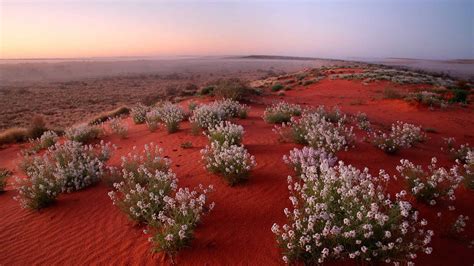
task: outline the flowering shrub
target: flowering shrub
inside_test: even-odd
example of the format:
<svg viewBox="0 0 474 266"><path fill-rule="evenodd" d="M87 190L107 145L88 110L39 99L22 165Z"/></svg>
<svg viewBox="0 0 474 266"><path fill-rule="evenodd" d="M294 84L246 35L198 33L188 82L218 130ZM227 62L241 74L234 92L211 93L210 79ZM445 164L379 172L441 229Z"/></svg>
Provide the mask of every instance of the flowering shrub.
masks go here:
<svg viewBox="0 0 474 266"><path fill-rule="evenodd" d="M473 153L472 149L469 145L469 143L463 144L460 145L456 147L456 142L454 138L444 138L444 141L447 148L447 151L452 159L454 160L458 160L463 163L466 162L468 153L470 152Z"/></svg>
<svg viewBox="0 0 474 266"><path fill-rule="evenodd" d="M214 105L219 109L223 110L224 113L227 118L246 118L247 116L248 111L249 107L236 101L229 99L224 99L222 100L218 100L212 103L212 105Z"/></svg>
<svg viewBox="0 0 474 266"><path fill-rule="evenodd" d="M0 192L4 192L7 184L7 179L11 174L11 172L4 168L0 168Z"/></svg>
<svg viewBox="0 0 474 266"><path fill-rule="evenodd" d="M139 170L146 181L141 184L136 181L137 179L134 172L128 172L124 171L123 181L113 184L116 191L112 191L108 194L114 204L132 220L138 223L146 223L152 220L152 216L162 211L165 205L164 198L177 189L177 182L176 175L170 171L165 172L161 171L151 172L146 169L146 167L140 167Z"/></svg>
<svg viewBox="0 0 474 266"><path fill-rule="evenodd" d="M161 121L161 114L159 110L155 108L145 114L145 119L144 119L150 131L153 132L157 129Z"/></svg>
<svg viewBox="0 0 474 266"><path fill-rule="evenodd" d="M447 103L443 100L441 95L437 93L425 91L420 91L422 92L415 92L409 93L405 100L409 102L413 102L418 103L425 105L426 105L432 108L435 107L441 107L443 108L447 106Z"/></svg>
<svg viewBox="0 0 474 266"><path fill-rule="evenodd" d="M93 125L89 125L85 123L84 123L69 128L65 130L65 137L69 140L82 143L85 143L95 139L99 138L102 133L102 129L100 127Z"/></svg>
<svg viewBox="0 0 474 266"><path fill-rule="evenodd" d="M455 190L459 185L463 178L458 173L458 167L456 166L448 170L442 167L438 168L436 166L437 158L432 158L431 164L428 168L428 172L424 171L420 165L416 166L408 160L401 160L401 165L397 167L397 171L407 180L410 191L416 198L418 200L431 205L435 205L439 200L443 200L447 198L450 200L455 200L455 196L454 194Z"/></svg>
<svg viewBox="0 0 474 266"><path fill-rule="evenodd" d="M222 121L227 120L227 115L224 110L220 108L216 105L201 105L196 108L193 112L189 119L192 124L196 125L201 128L205 129L214 127Z"/></svg>
<svg viewBox="0 0 474 266"><path fill-rule="evenodd" d="M471 188L469 189L474 189L474 151L469 151L466 157L466 162L463 166L463 175L465 182L466 187Z"/></svg>
<svg viewBox="0 0 474 266"><path fill-rule="evenodd" d="M461 215L458 216L452 227L452 231L455 233L461 233L465 231L465 228L467 224L466 222L469 220L469 216L466 216L461 214Z"/></svg>
<svg viewBox="0 0 474 266"><path fill-rule="evenodd" d="M276 127L275 130L283 139L291 139L295 142L301 144L306 144L314 148L326 150L328 152L334 153L342 149L346 149L353 143L354 135L351 128L346 128L340 120L337 124L331 123L323 116L317 112L307 112L302 115L300 119L292 118L290 123L282 126L283 127Z"/></svg>
<svg viewBox="0 0 474 266"><path fill-rule="evenodd" d="M55 164L45 155L45 157L36 157L31 159L30 165L26 172L27 178L16 178L16 187L18 191L18 195L14 199L20 202L21 206L24 208L28 208L36 210L46 207L55 201L57 197L61 192L65 183L65 180L63 176L55 174L56 170Z"/></svg>
<svg viewBox="0 0 474 266"><path fill-rule="evenodd" d="M328 162L329 166L333 166L338 159L331 154L321 149L315 149L311 147L304 147L301 149L294 148L290 153L289 156L283 155L283 161L291 166L295 171L297 176L303 175L304 170L309 167L314 167L319 170L319 166L324 162Z"/></svg>
<svg viewBox="0 0 474 266"><path fill-rule="evenodd" d="M265 109L263 117L266 122L269 123L275 124L279 123L290 122L290 119L294 116L300 116L302 112L302 109L300 105L295 104L291 104L284 102L280 102L278 103L272 105L272 106Z"/></svg>
<svg viewBox="0 0 474 266"><path fill-rule="evenodd" d="M184 118L184 112L180 106L178 105L167 102L162 106L161 106L159 110L160 116L161 117L160 121L166 126L168 133L172 133L176 132L179 128L179 124Z"/></svg>
<svg viewBox="0 0 474 266"><path fill-rule="evenodd" d="M327 162L322 162L318 171L316 166L306 168L300 179L288 178L290 197L292 204L292 210L285 209L285 214L289 223L281 227L275 223L272 227L272 231L277 237L277 241L283 252L283 260L287 263L302 261L306 264L321 264L329 260L338 259L344 260L351 259L379 262L400 262L411 261L416 258L418 252L423 251L430 255L432 249L426 246L430 243L433 232L425 229L426 220L420 219L418 213L409 202L403 200L404 191L398 193L396 198L392 199L384 190L390 177L382 171L378 176L371 176L368 172L368 168L361 171L351 166L347 166L342 162L331 168Z"/></svg>
<svg viewBox="0 0 474 266"><path fill-rule="evenodd" d="M181 248L186 247L193 238L194 234L194 230L204 214L212 210L214 206L214 203L207 204L207 194L213 190L212 186L204 189L201 185L198 191L194 190L192 191L187 188L181 188L175 193L174 197L166 195L163 199L164 206L162 211L153 215L150 223L150 231L154 235L148 239L155 245L154 250L158 252L164 252L170 256L173 263L177 253Z"/></svg>
<svg viewBox="0 0 474 266"><path fill-rule="evenodd" d="M143 185L148 182L149 173L153 174L158 171L164 172L168 171L171 163L169 159L165 158L162 154L163 153L163 149L153 143L145 144L143 152L138 152L136 147L133 147L133 151L124 156L120 159L122 160L121 166L123 170L124 174L133 179L134 182Z"/></svg>
<svg viewBox="0 0 474 266"><path fill-rule="evenodd" d="M398 121L391 126L391 133L387 134L380 131L373 134L373 144L377 147L383 150L384 152L392 154L397 152L401 148L408 148L412 147L415 143L422 142L426 137L422 131L421 127L410 124Z"/></svg>
<svg viewBox="0 0 474 266"><path fill-rule="evenodd" d="M210 146L207 146L201 150L202 158L205 164L205 168L213 173L219 174L232 186L247 179L249 174L250 170L256 166L255 157L250 155L244 147L235 145L230 145L227 143L220 144L216 142L212 142Z"/></svg>
<svg viewBox="0 0 474 266"><path fill-rule="evenodd" d="M318 106L318 108L314 111L325 117L329 122L336 123L340 122L344 123L346 121L346 117L337 106L335 106L331 109L333 110L327 110L326 111L325 106L321 105L322 106Z"/></svg>
<svg viewBox="0 0 474 266"><path fill-rule="evenodd" d="M146 106L140 103L130 109L130 114L135 124L141 124L145 123L146 115L149 110L149 107Z"/></svg>
<svg viewBox="0 0 474 266"><path fill-rule="evenodd" d="M58 139L58 135L53 131L47 131L42 134L40 138L33 140L29 140L32 144L32 151L35 152L39 151L39 150L48 148L56 143Z"/></svg>
<svg viewBox="0 0 474 266"><path fill-rule="evenodd" d="M364 113L358 112L355 118L358 128L365 131L370 131L371 129L371 124L366 114Z"/></svg>
<svg viewBox="0 0 474 266"><path fill-rule="evenodd" d="M221 122L213 128L209 128L207 134L206 134L210 141L219 143L221 145L227 143L230 145L240 145L241 143L244 132L243 126L234 124L228 121Z"/></svg>
<svg viewBox="0 0 474 266"><path fill-rule="evenodd" d="M111 119L110 118L109 125L110 129L113 133L118 135L119 137L123 139L127 138L128 134L128 126L121 121L123 120L118 117L116 117Z"/></svg>

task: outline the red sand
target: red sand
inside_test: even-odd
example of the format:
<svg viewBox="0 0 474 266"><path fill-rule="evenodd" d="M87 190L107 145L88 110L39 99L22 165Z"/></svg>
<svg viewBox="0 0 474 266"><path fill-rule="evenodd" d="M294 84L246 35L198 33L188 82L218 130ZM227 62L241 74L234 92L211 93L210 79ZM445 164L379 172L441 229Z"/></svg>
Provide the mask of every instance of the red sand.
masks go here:
<svg viewBox="0 0 474 266"><path fill-rule="evenodd" d="M227 186L220 178L205 171L201 162L199 150L209 143L204 136L191 136L189 123L185 122L178 133L168 135L162 129L150 134L145 125L131 126L128 140L122 140L114 136L105 138L119 147L110 163L118 165L120 156L129 152L133 146L141 147L148 142L158 143L173 161L172 168L179 176L179 185L193 187L200 183L205 185L214 184L215 190L210 199L216 202L215 208L197 229L196 236L190 248L180 251L177 264L190 265L273 265L282 264L281 256L270 228L274 222L281 224L285 222L283 209L289 205L286 177L292 173L282 161L282 156L297 145L289 143L279 143L277 137L272 131L273 126L264 123L261 117L266 104L281 98L289 102L312 105L340 106L344 113L366 112L374 124L388 126L397 120L408 122L437 129L438 133L429 133L429 139L424 143L393 156L387 155L370 144L358 140L355 148L337 154L341 160L359 167L369 167L375 175L381 167L391 174L395 174L395 167L402 157L426 166L432 156L437 156L442 165L447 166L452 164L441 150L442 137L455 137L459 143L473 143L474 125L473 107L431 111L424 107L417 107L398 100L380 100L381 90L391 84L382 82L365 85L358 81L332 80L325 79L319 83L285 92L286 96L257 98L258 103L251 105L251 111L248 119L237 121L245 127L244 143L251 154L255 155L258 164L247 183L234 187ZM56 204L39 212L24 210L12 198L16 193L10 183L8 191L0 196L0 265L62 264L168 264L162 254L152 254L146 237L142 232L142 228L134 227L120 211L112 205L107 193L110 189L105 183L74 193L60 196ZM474 259L473 250L468 248L468 242L473 239L474 231L470 220L465 234L468 241L439 236L441 226L435 219L436 209L417 204L423 216L428 218L430 227L435 230L433 255L421 255L415 262L421 265L472 265ZM465 214L474 219L474 212L471 205L474 199L474 194L463 187L457 193L455 214ZM17 144L0 151L0 167L15 168L16 153L21 149ZM190 149L180 149L180 143L191 141L194 147ZM400 190L403 183L399 179L390 190ZM416 87L404 86L400 89L411 89Z"/></svg>

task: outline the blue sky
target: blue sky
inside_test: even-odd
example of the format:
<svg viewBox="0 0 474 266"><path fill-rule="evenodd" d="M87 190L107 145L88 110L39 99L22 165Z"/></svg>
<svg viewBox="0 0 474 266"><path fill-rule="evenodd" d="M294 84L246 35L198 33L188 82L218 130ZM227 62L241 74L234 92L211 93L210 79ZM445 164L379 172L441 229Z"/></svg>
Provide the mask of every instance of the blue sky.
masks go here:
<svg viewBox="0 0 474 266"><path fill-rule="evenodd" d="M340 58L362 57L367 58L396 57L407 57L433 59L474 58L474 1L443 0L431 1L424 0L336 1L167 1L16 1L3 0L0 6L1 23L0 48L0 58L113 56L184 55L274 54Z"/></svg>

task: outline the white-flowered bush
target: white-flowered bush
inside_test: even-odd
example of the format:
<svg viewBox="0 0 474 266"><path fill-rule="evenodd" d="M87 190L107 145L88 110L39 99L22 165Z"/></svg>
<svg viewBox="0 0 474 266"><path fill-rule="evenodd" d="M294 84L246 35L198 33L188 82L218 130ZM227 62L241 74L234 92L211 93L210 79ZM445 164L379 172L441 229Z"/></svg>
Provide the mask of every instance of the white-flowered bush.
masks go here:
<svg viewBox="0 0 474 266"><path fill-rule="evenodd" d="M453 138L444 138L445 146L446 144L446 149L450 156L453 160L458 160L462 163L465 163L469 152L474 152L472 148L470 147L469 143L459 145L458 147L456 144L456 140Z"/></svg>
<svg viewBox="0 0 474 266"><path fill-rule="evenodd" d="M294 116L300 116L302 113L302 109L300 105L294 104L290 104L286 102L279 102L265 109L264 113L263 118L267 123L276 124L290 122L290 119Z"/></svg>
<svg viewBox="0 0 474 266"><path fill-rule="evenodd" d="M25 173L27 177L25 178L16 177L16 187L19 194L13 198L18 201L19 201L22 207L37 210L47 207L55 201L58 195L62 192L65 182L64 176L58 175L55 164L46 154L44 157L37 157L31 158L29 166Z"/></svg>
<svg viewBox="0 0 474 266"><path fill-rule="evenodd" d="M138 223L147 223L152 220L152 216L162 211L165 205L164 197L168 197L173 192L177 189L177 179L175 174L169 171L164 172L159 170L152 172L148 171L146 166L137 168L141 171L140 178L147 181L145 182L138 182L134 172L130 172L124 171L123 177L123 181L114 184L115 191L109 192L109 196L115 205L129 217L129 219Z"/></svg>
<svg viewBox="0 0 474 266"><path fill-rule="evenodd" d="M184 111L179 105L170 103L171 102L166 102L158 109L161 118L160 119L161 123L167 128L168 133L173 133L179 130L179 123L184 120L185 113Z"/></svg>
<svg viewBox="0 0 474 266"><path fill-rule="evenodd" d="M227 143L220 144L216 142L212 142L210 146L207 146L201 150L202 157L206 169L213 173L219 174L232 186L247 179L252 168L256 166L255 157L249 154L247 150L242 146L234 145L230 145Z"/></svg>
<svg viewBox="0 0 474 266"><path fill-rule="evenodd" d="M247 105L241 104L237 101L236 101L229 99L225 99L221 100L217 100L211 104L216 106L220 109L224 111L226 117L231 118L246 118L248 114L248 110L249 108Z"/></svg>
<svg viewBox="0 0 474 266"><path fill-rule="evenodd" d="M347 118L345 114L343 114L339 108L340 107L335 106L330 110L326 110L325 106L321 105L314 111L325 117L326 120L333 123L339 123L337 122L345 123L345 122Z"/></svg>
<svg viewBox="0 0 474 266"><path fill-rule="evenodd" d="M424 141L426 137L422 131L421 127L399 121L395 122L397 123L392 124L390 133L385 133L380 131L373 133L373 144L385 152L391 154L398 152L402 148L408 148L412 147L416 143Z"/></svg>
<svg viewBox="0 0 474 266"><path fill-rule="evenodd" d="M347 127L340 121L336 123L331 123L323 116L317 112L306 112L298 119L293 117L290 123L284 124L280 127L276 126L275 131L279 134L282 139L286 140L290 139L297 143L308 145L314 148L327 150L325 151L333 153L343 149L346 149L352 145L354 138L354 134L352 131L352 127Z"/></svg>
<svg viewBox="0 0 474 266"><path fill-rule="evenodd" d="M357 127L362 130L366 131L370 131L371 129L371 124L369 120L367 115L364 113L358 112L356 116L355 117L355 122L357 123Z"/></svg>
<svg viewBox="0 0 474 266"><path fill-rule="evenodd" d="M452 227L452 231L455 233L459 234L464 232L465 230L466 224L467 226L467 221L469 220L469 216L464 215L460 214L456 219Z"/></svg>
<svg viewBox="0 0 474 266"><path fill-rule="evenodd" d="M120 138L124 139L128 137L128 126L124 123L122 119L118 117L114 117L116 118L111 118L109 121L109 127L111 131L115 134L117 134Z"/></svg>
<svg viewBox="0 0 474 266"><path fill-rule="evenodd" d="M33 140L29 140L32 145L31 149L34 153L42 149L46 149L55 144L58 140L58 135L53 131L47 131L42 134L40 138Z"/></svg>
<svg viewBox="0 0 474 266"><path fill-rule="evenodd" d="M115 205L125 213L133 221L148 225L148 229L143 232L152 235L148 241L153 242L155 251L167 253L173 261L178 251L189 244L194 236L194 230L203 215L214 207L214 203L207 204L207 195L213 187L205 188L200 184L198 190L191 191L187 188L178 188L176 175L169 170L170 161L161 157L162 150L153 144L146 145L143 152L134 152L123 158L123 180L114 184L116 190L108 193Z"/></svg>
<svg viewBox="0 0 474 266"><path fill-rule="evenodd" d="M141 124L145 123L147 111L148 112L150 108L140 103L130 109L130 114L135 124Z"/></svg>
<svg viewBox="0 0 474 266"><path fill-rule="evenodd" d="M65 130L65 136L68 140L82 143L86 143L99 138L102 133L102 128L96 125L90 125L86 123L84 123L69 128Z"/></svg>
<svg viewBox="0 0 474 266"><path fill-rule="evenodd" d="M471 188L469 189L474 189L474 151L469 151L467 154L466 158L466 162L463 166L463 175L466 187Z"/></svg>
<svg viewBox="0 0 474 266"><path fill-rule="evenodd" d="M203 129L211 128L216 126L222 121L227 120L227 115L224 110L223 110L216 105L201 105L196 108L192 113L189 119L191 123Z"/></svg>
<svg viewBox="0 0 474 266"><path fill-rule="evenodd" d="M328 261L353 259L359 261L367 261L371 263L384 262L409 262L415 259L420 251L430 254L432 250L428 245L434 232L425 229L426 220L420 218L418 213L409 202L402 197L407 193L402 190L395 198L391 198L385 191L389 177L383 171L377 176L373 176L368 173L368 168L362 171L341 162L336 166L330 167L328 162L323 162L319 167L315 166L306 168L300 178L294 179L289 176L288 181L292 210L285 209L285 214L289 223L282 226L274 224L272 230L283 253L283 260L287 263L302 261L306 264L321 264Z"/></svg>
<svg viewBox="0 0 474 266"><path fill-rule="evenodd" d="M170 160L163 155L163 149L157 145L152 142L148 144L144 145L144 149L142 151L138 151L136 146L134 146L131 152L121 158L122 162L121 165L124 175L134 179L134 182L144 185L148 182L149 173L153 174L158 171L164 172L168 172L171 162Z"/></svg>
<svg viewBox="0 0 474 266"><path fill-rule="evenodd" d="M221 100L215 101L209 104L199 106L193 110L192 114L189 119L192 124L200 128L205 129L213 128L221 122L227 120L231 118L245 118L247 115L248 107L239 103L239 102L228 99Z"/></svg>
<svg viewBox="0 0 474 266"><path fill-rule="evenodd" d="M151 233L153 236L148 239L154 244L154 250L158 252L164 252L171 257L172 263L175 263L175 258L179 250L188 246L194 236L194 231L196 227L201 220L202 216L212 210L214 206L214 202L209 204L207 194L213 190L212 185L205 189L201 184L198 190L190 190L187 188L181 188L172 196L165 196L163 199L164 208L159 212L154 214L151 221L149 221L149 230L145 233Z"/></svg>
<svg viewBox="0 0 474 266"><path fill-rule="evenodd" d="M327 153L324 149L315 149L311 147L304 147L301 149L293 148L295 149L291 150L289 156L285 155L283 157L283 161L287 164L291 166L296 173L296 176L300 176L306 168L311 167L317 167L314 169L319 169L320 164L324 162L329 163L329 166L333 166L337 161L337 157L334 157L331 153Z"/></svg>
<svg viewBox="0 0 474 266"><path fill-rule="evenodd" d="M145 118L144 120L150 131L153 132L157 130L161 121L161 113L159 109L155 108L146 113Z"/></svg>
<svg viewBox="0 0 474 266"><path fill-rule="evenodd" d="M415 165L411 162L405 159L400 161L401 165L397 166L397 170L403 178L407 179L410 193L420 201L432 205L436 205L439 201L448 200L455 201L455 192L463 178L459 173L459 167L456 165L449 169L444 169L446 168L436 166L437 160L434 156L431 161L431 165L428 166L428 172L424 171L420 165Z"/></svg>
<svg viewBox="0 0 474 266"><path fill-rule="evenodd" d="M205 133L211 142L216 142L221 145L225 143L232 145L239 145L241 144L244 132L244 128L240 125L234 124L228 121L223 121L219 123L219 124L212 128L209 128L207 133Z"/></svg>

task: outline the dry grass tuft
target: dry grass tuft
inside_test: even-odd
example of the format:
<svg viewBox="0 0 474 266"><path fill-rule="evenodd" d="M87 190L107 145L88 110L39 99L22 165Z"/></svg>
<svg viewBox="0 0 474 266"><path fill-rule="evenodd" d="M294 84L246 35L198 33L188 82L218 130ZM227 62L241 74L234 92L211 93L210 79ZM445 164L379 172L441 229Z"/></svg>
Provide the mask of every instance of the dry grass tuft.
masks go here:
<svg viewBox="0 0 474 266"><path fill-rule="evenodd" d="M89 123L91 125L99 124L108 120L108 119L123 115L126 115L130 113L130 109L126 106L122 106L113 110L101 113L93 118Z"/></svg>
<svg viewBox="0 0 474 266"><path fill-rule="evenodd" d="M28 140L29 138L29 133L28 129L16 127L15 128L11 128L6 130L2 132L0 132L0 144L5 144L23 142Z"/></svg>

